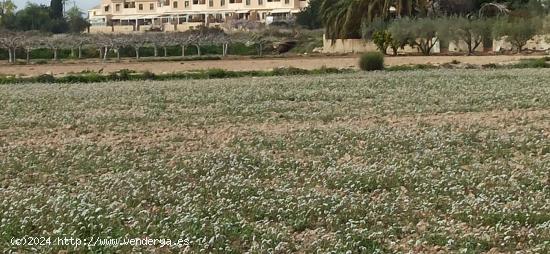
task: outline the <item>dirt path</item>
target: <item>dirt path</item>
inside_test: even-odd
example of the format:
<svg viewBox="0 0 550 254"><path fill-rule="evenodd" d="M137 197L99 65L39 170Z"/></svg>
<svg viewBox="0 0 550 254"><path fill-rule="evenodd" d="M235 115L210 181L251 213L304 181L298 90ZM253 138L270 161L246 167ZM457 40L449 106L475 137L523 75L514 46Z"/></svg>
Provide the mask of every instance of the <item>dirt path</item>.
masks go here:
<svg viewBox="0 0 550 254"><path fill-rule="evenodd" d="M91 71L97 71L101 70L105 73L113 72L122 69L127 69L139 71L150 71L158 74L164 72L168 73L173 72L215 68L238 71L249 70L269 70L278 67L289 66L307 69L312 69L319 68L323 66L338 68L356 68L358 59L357 56L325 56L319 57L317 56L313 57L300 57L256 59L237 59L198 61L133 62L126 60L122 62L110 62L106 63L89 61L85 61L74 63L60 63L41 65L9 65L5 62L0 62L0 74L12 75L33 76L48 73L56 75L62 75L70 73L76 73L88 70ZM386 65L425 64L439 64L446 63L456 60L464 63L481 65L482 64L512 62L527 58L540 58L540 55L525 56L521 55L501 55L497 56L428 56L430 57L419 56L386 57Z"/></svg>

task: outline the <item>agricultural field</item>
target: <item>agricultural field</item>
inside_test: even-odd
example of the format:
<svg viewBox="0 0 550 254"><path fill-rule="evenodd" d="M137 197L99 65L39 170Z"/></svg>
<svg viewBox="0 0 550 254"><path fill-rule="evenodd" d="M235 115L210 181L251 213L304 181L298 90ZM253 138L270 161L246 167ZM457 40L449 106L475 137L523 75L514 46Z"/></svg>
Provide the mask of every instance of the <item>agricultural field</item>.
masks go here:
<svg viewBox="0 0 550 254"><path fill-rule="evenodd" d="M448 253L550 252L550 72L543 69L515 70L430 70L201 80L123 82L67 85L23 84L0 86L0 250L25 252L92 251L106 252L155 251L161 252L264 253L314 252L385 253L401 252ZM148 237L186 240L186 246L144 247L118 246L13 246L9 240L26 236L100 238Z"/></svg>

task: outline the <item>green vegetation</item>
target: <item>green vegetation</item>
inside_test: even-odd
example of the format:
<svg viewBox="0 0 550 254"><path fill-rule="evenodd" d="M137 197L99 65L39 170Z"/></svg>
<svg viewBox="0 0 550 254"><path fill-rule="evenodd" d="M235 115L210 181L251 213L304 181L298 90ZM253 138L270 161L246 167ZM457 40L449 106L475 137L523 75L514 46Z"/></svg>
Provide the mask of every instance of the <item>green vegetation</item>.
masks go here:
<svg viewBox="0 0 550 254"><path fill-rule="evenodd" d="M75 73L59 77L55 77L49 74L45 74L34 77L26 77L0 76L0 84L31 83L55 83L59 84L72 83L91 83L115 81L125 81L132 80L136 81L143 80L175 80L198 79L211 79L228 78L251 77L283 76L300 75L310 75L325 74L344 73L353 72L349 69L324 68L309 70L291 67L282 67L267 71L231 71L220 69L212 69L163 74L155 74L148 71L141 73L125 69L107 75L103 75L93 72L85 71L81 73Z"/></svg>
<svg viewBox="0 0 550 254"><path fill-rule="evenodd" d="M359 67L361 70L368 71L383 70L384 68L384 56L382 53L376 52L368 52L361 55L359 62Z"/></svg>
<svg viewBox="0 0 550 254"><path fill-rule="evenodd" d="M526 68L521 70L453 70L359 73L281 77L249 77L224 80L133 81L70 85L33 84L0 86L0 133L0 192L1 198L0 249L10 252L149 252L152 247L58 246L14 246L9 244L11 237L36 236L99 237L103 238L136 237L188 239L190 252L235 253L294 252L381 253L442 251L446 253L511 252L549 253L549 211L550 125L550 72ZM183 252L183 248L166 247L157 249L163 252Z"/></svg>
<svg viewBox="0 0 550 254"><path fill-rule="evenodd" d="M63 9L63 0L52 0L50 6L29 3L23 8L15 12L15 7L10 9L2 15L2 3L0 3L0 30L5 29L16 31L38 31L52 33L79 33L85 30L90 25L85 18L84 20L82 11L75 6L69 9L64 16ZM6 5L14 6L11 0L7 0Z"/></svg>

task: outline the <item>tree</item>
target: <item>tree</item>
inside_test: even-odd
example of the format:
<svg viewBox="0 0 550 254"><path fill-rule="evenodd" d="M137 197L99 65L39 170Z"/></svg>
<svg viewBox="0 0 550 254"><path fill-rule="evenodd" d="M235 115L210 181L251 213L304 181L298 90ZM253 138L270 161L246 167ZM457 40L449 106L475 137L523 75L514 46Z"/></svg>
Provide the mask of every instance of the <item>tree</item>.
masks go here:
<svg viewBox="0 0 550 254"><path fill-rule="evenodd" d="M23 41L23 34L21 33L9 31L0 31L0 47L6 49L8 52L8 62L11 63L15 63L16 59L16 50L21 44L22 39Z"/></svg>
<svg viewBox="0 0 550 254"><path fill-rule="evenodd" d="M20 47L24 49L26 54L26 63L30 65L30 59L31 51L41 46L41 38L44 36L39 33L40 32L32 31L30 31L22 33L23 37L21 41L20 42Z"/></svg>
<svg viewBox="0 0 550 254"><path fill-rule="evenodd" d="M180 56L185 57L185 53L186 47L190 45L192 41L191 31L187 31L183 32L179 32L173 33L174 40L175 44L179 45L181 47L182 55Z"/></svg>
<svg viewBox="0 0 550 254"><path fill-rule="evenodd" d="M392 36L395 36L399 43L403 43L403 40L407 40L407 44L418 48L423 55L430 55L432 48L438 43L442 37L438 37L438 33L441 29L445 30L447 28L438 24L439 21L429 18L412 19L404 18L392 22L389 29Z"/></svg>
<svg viewBox="0 0 550 254"><path fill-rule="evenodd" d="M51 0L50 5L50 17L53 19L62 19L64 18L63 11L63 0Z"/></svg>
<svg viewBox="0 0 550 254"><path fill-rule="evenodd" d="M14 11L18 8L17 7L11 0L5 0L7 1L0 2L0 26L3 26L3 19L11 17L14 15Z"/></svg>
<svg viewBox="0 0 550 254"><path fill-rule="evenodd" d="M82 58L82 50L85 45L90 44L91 44L93 40L92 39L89 35L83 34L80 34L76 35L71 35L68 40L68 44L70 45L71 49L71 54L73 57L75 56L74 51L76 48L78 53L77 58L80 59Z"/></svg>
<svg viewBox="0 0 550 254"><path fill-rule="evenodd" d="M263 56L263 54L266 44L270 43L271 42L273 38L258 31L257 32L237 33L233 34L233 39L237 40L238 41L244 42L246 46L255 46L259 56Z"/></svg>
<svg viewBox="0 0 550 254"><path fill-rule="evenodd" d="M67 14L68 32L73 33L80 33L86 29L90 26L89 22L85 19L83 18L83 14L78 7L75 6L68 10Z"/></svg>
<svg viewBox="0 0 550 254"><path fill-rule="evenodd" d="M164 57L168 57L168 52L167 48L171 46L177 45L177 43L175 37L170 33L150 33L149 39L154 46L155 48L155 56L159 56L158 55L157 47L161 47L163 49Z"/></svg>
<svg viewBox="0 0 550 254"><path fill-rule="evenodd" d="M17 7L13 2L12 0L6 0L2 2L0 2L0 16L12 14L14 14L14 12L17 8Z"/></svg>
<svg viewBox="0 0 550 254"><path fill-rule="evenodd" d="M219 28L210 28L205 26L201 26L196 29L192 30L190 34L191 38L190 39L192 43L197 49L198 56L201 56L201 45L205 45L212 44L215 40L222 32L224 31Z"/></svg>
<svg viewBox="0 0 550 254"><path fill-rule="evenodd" d="M32 4L28 4L25 8L17 12L12 23L8 25L8 28L12 30L23 31L32 31L51 32L51 19L49 15L49 7L42 5Z"/></svg>
<svg viewBox="0 0 550 254"><path fill-rule="evenodd" d="M50 32L54 33L55 34L64 33L68 31L69 26L64 16L63 9L64 3L63 5L63 0L51 0L51 2L49 10L49 15L51 19L50 22Z"/></svg>
<svg viewBox="0 0 550 254"><path fill-rule="evenodd" d="M493 24L492 20L483 18L470 19L463 17L455 17L450 19L447 23L450 39L454 41L458 45L460 41L463 41L466 45L468 49L468 54L472 55L485 39L489 37L490 39L492 36L492 30Z"/></svg>
<svg viewBox="0 0 550 254"><path fill-rule="evenodd" d="M322 23L319 16L321 7L323 0L310 0L309 3L308 7L307 7L300 12L297 16L296 22L297 24L309 29L317 29L322 27Z"/></svg>
<svg viewBox="0 0 550 254"><path fill-rule="evenodd" d="M439 15L466 15L471 13L475 11L476 4L471 0L440 0L436 1L438 6L437 11Z"/></svg>
<svg viewBox="0 0 550 254"><path fill-rule="evenodd" d="M364 22L362 27L363 33L363 38L366 40L371 40L377 47L380 52L387 55L387 50L392 44L393 39L391 34L388 30L388 23L380 19L377 19L369 23ZM398 54L397 53L397 49L394 50L394 55Z"/></svg>
<svg viewBox="0 0 550 254"><path fill-rule="evenodd" d="M65 35L52 35L54 36L47 37L43 40L43 44L47 46L48 48L52 50L53 56L52 60L55 61L59 60L58 55L58 51L61 49L68 48L68 37Z"/></svg>
<svg viewBox="0 0 550 254"><path fill-rule="evenodd" d="M388 20L392 15L399 17L418 15L427 15L429 7L429 1L399 0L323 0L320 9L320 17L324 22L325 30L327 37L333 39L360 38L360 29L362 24L371 22L376 19Z"/></svg>
<svg viewBox="0 0 550 254"><path fill-rule="evenodd" d="M132 34L128 37L128 44L135 49L136 59L140 60L140 49L142 48L149 43L149 41L147 37L141 34L136 33Z"/></svg>
<svg viewBox="0 0 550 254"><path fill-rule="evenodd" d="M530 40L541 31L542 27L542 23L540 19L536 18L529 18L525 19L521 19L517 20L512 19L506 20L502 20L496 24L494 32L495 37L504 37L504 41L511 43L518 53L521 53L522 49L527 43Z"/></svg>

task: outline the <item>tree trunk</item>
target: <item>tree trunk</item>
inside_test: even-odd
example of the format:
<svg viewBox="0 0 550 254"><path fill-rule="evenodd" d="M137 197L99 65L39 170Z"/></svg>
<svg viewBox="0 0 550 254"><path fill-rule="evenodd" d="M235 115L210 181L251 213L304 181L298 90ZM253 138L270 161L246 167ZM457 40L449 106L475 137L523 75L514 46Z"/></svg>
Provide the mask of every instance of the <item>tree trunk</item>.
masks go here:
<svg viewBox="0 0 550 254"><path fill-rule="evenodd" d="M31 49L26 49L26 63L29 64L30 64L30 57Z"/></svg>
<svg viewBox="0 0 550 254"><path fill-rule="evenodd" d="M186 46L184 45L181 46L182 51L182 55L180 56L185 57L185 50Z"/></svg>
<svg viewBox="0 0 550 254"><path fill-rule="evenodd" d="M164 57L167 57L168 56L167 49L166 47L163 47L164 53Z"/></svg>
<svg viewBox="0 0 550 254"><path fill-rule="evenodd" d="M197 53L200 58L201 55L201 49L199 45L195 45L197 49Z"/></svg>
<svg viewBox="0 0 550 254"><path fill-rule="evenodd" d="M140 57L139 52L139 48L137 48L139 47L135 48L136 59L138 59L139 61Z"/></svg>
<svg viewBox="0 0 550 254"><path fill-rule="evenodd" d="M227 55L228 49L228 44L224 43L223 45L222 43L222 55L225 57Z"/></svg>
<svg viewBox="0 0 550 254"><path fill-rule="evenodd" d="M116 50L117 58L117 60L120 60L121 58L120 54L120 50L118 47Z"/></svg>
<svg viewBox="0 0 550 254"><path fill-rule="evenodd" d="M108 57L109 48L107 47L105 47L104 52L103 61L106 61Z"/></svg>
<svg viewBox="0 0 550 254"><path fill-rule="evenodd" d="M259 44L259 56L262 57L263 55L263 45L261 44Z"/></svg>
<svg viewBox="0 0 550 254"><path fill-rule="evenodd" d="M103 47L100 47L99 50L99 59L103 59L103 49L104 51Z"/></svg>
<svg viewBox="0 0 550 254"><path fill-rule="evenodd" d="M78 48L78 59L81 59L82 57L82 48L80 45Z"/></svg>
<svg viewBox="0 0 550 254"><path fill-rule="evenodd" d="M58 50L59 49L55 48L53 50L53 60L56 61L58 60Z"/></svg>
<svg viewBox="0 0 550 254"><path fill-rule="evenodd" d="M8 55L9 53L8 57L8 61L9 63L13 63L13 59L12 52L11 48L8 48Z"/></svg>
<svg viewBox="0 0 550 254"><path fill-rule="evenodd" d="M154 46L154 57L158 57L158 47L156 46Z"/></svg>
<svg viewBox="0 0 550 254"><path fill-rule="evenodd" d="M75 52L74 48L71 48L71 57L74 58L75 56Z"/></svg>

